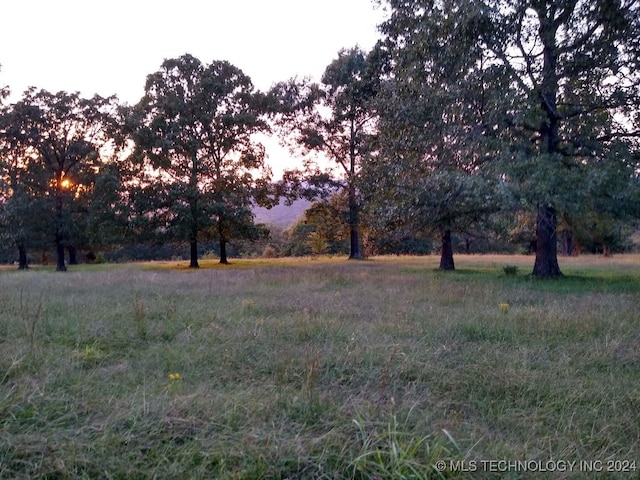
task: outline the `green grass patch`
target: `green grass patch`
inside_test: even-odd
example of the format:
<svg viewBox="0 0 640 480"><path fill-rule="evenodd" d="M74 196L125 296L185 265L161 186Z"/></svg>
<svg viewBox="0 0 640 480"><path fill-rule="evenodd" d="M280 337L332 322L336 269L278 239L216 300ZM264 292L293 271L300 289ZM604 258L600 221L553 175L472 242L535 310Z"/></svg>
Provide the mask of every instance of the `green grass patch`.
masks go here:
<svg viewBox="0 0 640 480"><path fill-rule="evenodd" d="M528 277L532 257L457 256L457 272L437 272L437 257L381 257L362 263L333 258L242 260L221 267L205 260L198 271L173 263L77 266L62 274L40 269L0 272L0 479L162 478L282 479L287 478L360 479L501 478L564 478L561 472L490 471L490 461L576 462L569 478L637 478L640 444L640 256L561 258L565 278L544 282ZM585 464L619 469L614 473L588 471ZM505 275L503 265L518 266L517 275ZM475 465L476 473L463 472Z"/></svg>

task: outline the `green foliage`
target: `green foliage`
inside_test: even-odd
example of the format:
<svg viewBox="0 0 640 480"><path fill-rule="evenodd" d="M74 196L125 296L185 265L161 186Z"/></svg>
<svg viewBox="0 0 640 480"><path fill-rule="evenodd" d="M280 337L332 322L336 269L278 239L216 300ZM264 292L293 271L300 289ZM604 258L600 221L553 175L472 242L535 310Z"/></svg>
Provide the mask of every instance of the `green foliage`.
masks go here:
<svg viewBox="0 0 640 480"><path fill-rule="evenodd" d="M130 211L125 200L125 187L122 180L122 173L116 163L109 163L98 174L87 206L86 218L88 243L92 248L97 249L112 247L123 244L128 240L136 239L129 229L129 217Z"/></svg>
<svg viewBox="0 0 640 480"><path fill-rule="evenodd" d="M12 135L12 126L16 119L10 108L6 107L0 111L0 194L4 200L0 207L0 236L6 244L18 249L19 259L19 269L27 268L28 260L27 251L47 243L46 234L52 227L50 220L51 202L43 194L43 184L46 178L34 155L30 155L28 147L19 136Z"/></svg>
<svg viewBox="0 0 640 480"><path fill-rule="evenodd" d="M314 168L309 164L305 170L288 171L284 179L293 193L327 196L336 192L336 186L344 190L348 196L348 214L344 222L350 226L350 258L362 258L360 232L360 217L362 199L359 193L359 177L364 159L372 152L375 135L375 114L372 102L378 92L379 80L377 59L374 53L367 54L358 48L340 51L337 58L328 65L319 84L293 81L276 85L270 94L279 100L280 108L277 123L286 136L292 139L293 146L301 149L303 154L319 153L336 164L339 170L338 174ZM301 185L301 178L305 179L306 188Z"/></svg>
<svg viewBox="0 0 640 480"><path fill-rule="evenodd" d="M467 190L471 205L527 205L540 213L536 226L552 221L550 228L536 228L538 245L554 245L557 225L551 211L576 219L584 213L621 219L637 216L638 148L635 120L639 106L637 94L640 78L634 66L640 57L640 47L634 39L640 35L639 7L636 2L551 2L533 5L529 2L432 2L388 0L391 14L382 27L384 37L380 46L388 59L389 77L380 96L382 158L373 160L371 185L386 172L391 176L389 194L373 188L373 196L393 207L408 197L397 211L406 212L420 191L433 192L433 182L413 180L454 174L480 176L495 186L509 187L516 197L499 195L486 201L477 186ZM537 267L558 265L554 248L538 248L534 275L556 276L560 269ZM447 220L465 217L469 209L457 210L453 203ZM435 188L434 200L447 200L441 189ZM407 189L405 185L414 183L416 187Z"/></svg>
<svg viewBox="0 0 640 480"><path fill-rule="evenodd" d="M106 356L103 350L99 346L96 341L92 344L88 344L83 347L85 348L74 350L71 355L82 365L86 368L94 367L99 364L104 360Z"/></svg>
<svg viewBox="0 0 640 480"><path fill-rule="evenodd" d="M204 64L190 54L167 60L147 78L144 96L135 107L117 106L115 98L81 98L78 94L29 89L17 103L6 104L8 88L0 87L0 236L13 259L17 250L20 268L27 267L30 252L56 246L57 270L66 270L64 251L105 251L105 260L117 248L121 258L184 257L173 250L189 245L191 266L197 267L201 243L214 241L223 262L227 246L244 255L272 254L267 227L254 224L252 205L273 206L275 197L321 199L290 232L289 244L276 249L278 254L337 253L349 246L351 258L361 258L364 252L427 253L434 250L432 243L448 231L470 252L470 239L488 242L508 240L536 253L535 276L558 276L557 235L562 234L566 251L623 251L640 213L639 92L640 84L640 8L636 1L559 1L539 2L386 0L389 15L380 28L383 38L370 53L357 48L340 50L318 83L293 80L275 85L268 94L257 92L243 71L223 60ZM254 140L257 133L272 133L268 115L304 166L285 173L283 180L272 186L263 146ZM320 168L313 160L317 155L332 161L338 170ZM504 250L504 244L480 248Z"/></svg>
<svg viewBox="0 0 640 480"><path fill-rule="evenodd" d="M212 226L222 244L233 236L248 235L253 221L247 208L255 198L266 199L266 195L269 173L264 164L264 148L253 140L253 134L267 131L268 127L262 118L257 95L249 78L242 71L225 61L215 61L206 66L190 54L164 61L160 70L148 77L145 96L127 117L127 125L136 146L132 159L139 165L135 171L139 174L152 169L164 179L160 186L151 178L145 179L137 197L140 212L138 216L143 224L147 223L148 215L156 218L155 227L158 233L171 239L186 240L192 245L190 266L197 267L197 248L198 236Z"/></svg>
<svg viewBox="0 0 640 480"><path fill-rule="evenodd" d="M326 254L348 253L348 247L349 231L345 221L348 216L347 196L343 192L334 195L328 199L316 202L306 209L301 219L289 229L283 251L288 255L295 256Z"/></svg>
<svg viewBox="0 0 640 480"><path fill-rule="evenodd" d="M357 478L368 479L377 479L381 478L425 480L439 478L445 478L445 474L435 467L437 461L448 461L458 453L454 451L455 443L433 435L429 435L418 438L401 430L402 426L398 425L397 417L393 415L388 421L383 431L368 432L365 423L359 419L353 420L359 431L362 444L361 451L351 464ZM454 448L450 447L450 442Z"/></svg>
<svg viewBox="0 0 640 480"><path fill-rule="evenodd" d="M515 265L506 265L502 267L505 274L505 275L510 276L516 276L518 272L519 267Z"/></svg>
<svg viewBox="0 0 640 480"><path fill-rule="evenodd" d="M307 243L308 244L312 254L317 255L326 254L329 248L329 244L324 236L318 231L314 231L309 233Z"/></svg>
<svg viewBox="0 0 640 480"><path fill-rule="evenodd" d="M381 28L385 36L380 45L389 73L377 98L376 106L380 116L379 154L368 161L364 170L363 188L369 205L367 213L378 237L386 231L404 231L442 239L444 231L464 232L499 210L506 201L508 192L496 166L498 147L490 106L497 87L483 69L486 61L484 52L474 36L486 28L472 2L391 2L392 15Z"/></svg>
<svg viewBox="0 0 640 480"><path fill-rule="evenodd" d="M37 231L47 230L51 242L55 241L58 270L65 270L64 249L82 242L81 232L86 221L86 202L95 182L96 175L104 166L104 159L100 156L105 148L113 149L112 138L114 119L114 98L103 98L96 96L91 99L83 99L76 93L60 92L56 94L32 88L25 92L22 99L8 107L2 116L1 137L6 168L3 174L10 179L12 203L17 207L22 203L34 201L30 211L18 208L9 211L10 223L22 224L22 239L15 239L25 247L33 247L37 240ZM33 216L27 220L22 220L26 215Z"/></svg>

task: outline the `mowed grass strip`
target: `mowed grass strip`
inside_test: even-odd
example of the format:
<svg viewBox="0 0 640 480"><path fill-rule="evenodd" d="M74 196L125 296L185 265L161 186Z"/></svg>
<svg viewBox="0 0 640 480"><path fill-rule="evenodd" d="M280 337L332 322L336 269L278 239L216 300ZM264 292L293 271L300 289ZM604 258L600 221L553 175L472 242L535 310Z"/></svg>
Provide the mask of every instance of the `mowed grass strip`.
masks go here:
<svg viewBox="0 0 640 480"><path fill-rule="evenodd" d="M593 478L606 473L579 470L579 462L624 462L611 478L638 478L633 464L640 456L640 256L561 259L566 278L541 283L527 276L532 257L457 256L457 272L437 272L437 258L385 257L359 262L332 259L263 261L189 271L176 264L76 267L65 275L44 270L0 272L0 478L311 478L344 479L387 478L466 478L467 472L435 469L437 459L458 466L492 460L577 462L571 478ZM472 478L531 478L527 472L492 472L485 468ZM505 275L503 265L518 265L518 275ZM536 472L535 478L558 478L559 472Z"/></svg>

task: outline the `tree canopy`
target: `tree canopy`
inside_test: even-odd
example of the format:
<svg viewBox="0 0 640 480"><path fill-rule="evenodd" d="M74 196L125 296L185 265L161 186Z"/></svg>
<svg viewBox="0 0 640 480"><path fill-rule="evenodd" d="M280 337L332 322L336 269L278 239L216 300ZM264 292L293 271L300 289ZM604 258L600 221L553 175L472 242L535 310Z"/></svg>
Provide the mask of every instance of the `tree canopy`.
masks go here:
<svg viewBox="0 0 640 480"><path fill-rule="evenodd" d="M292 135L296 144L305 152L319 152L339 168L338 175L333 175L331 184L339 186L348 192L350 239L350 259L359 259L363 258L359 233L361 202L358 186L358 179L364 159L372 151L376 117L373 102L378 90L379 78L375 55L368 55L357 47L349 50L341 50L336 58L327 67L319 84L298 83L294 80L276 86L271 93L280 99L282 116L280 123L288 134ZM309 183L327 178L326 174L315 171L315 179L309 179ZM295 178L300 178L301 172L294 172Z"/></svg>
<svg viewBox="0 0 640 480"><path fill-rule="evenodd" d="M638 73L640 18L638 1L521 0L514 2L469 0L407 1L388 0L392 15L381 28L386 38L382 41L390 56L391 105L397 105L391 131L410 127L410 135L398 135L405 143L395 150L396 157L407 145L430 159L440 144L446 150L456 149L464 159L490 160L500 167L492 172L511 185L521 201L537 210L535 276L552 277L561 275L557 260L557 213L584 208L584 197L600 196L603 202L615 192L597 186L611 182L630 187L615 193L633 197L637 179L638 118L640 77ZM580 185L580 195L576 195L576 185ZM475 174L476 167L467 170Z"/></svg>
<svg viewBox="0 0 640 480"><path fill-rule="evenodd" d="M134 106L120 105L115 97L86 99L75 93L28 89L18 101L6 105L7 87L0 88L0 237L18 253L19 269L28 267L28 251L55 246L57 270L66 270L65 249L72 264L77 250L112 249L129 243L161 246L174 243L189 253L190 267L197 268L203 242L218 242L221 263L227 262L226 245L234 239L266 239L269 231L254 222L253 206L275 204L278 196L322 198L293 232L305 244L296 251L341 251L344 238L349 237L349 258L364 257L363 237L373 251L429 251L433 237L440 240L441 269L453 269L453 237L487 235L526 241L535 252L534 277L559 277L558 246L569 253L574 241L607 251L618 246L640 216L640 8L639 0L383 0L390 13L380 28L382 39L369 53L357 47L339 51L318 82L295 79L278 83L267 93L257 92L248 76L227 61L204 63L189 54L166 60L147 77L144 96ZM264 148L256 135L280 133L300 167L286 171L282 182L272 182ZM331 167L323 168L307 160L315 155Z"/></svg>
<svg viewBox="0 0 640 480"><path fill-rule="evenodd" d="M12 144L21 151L14 164L27 174L32 191L37 191L40 199L47 202L52 214L39 217L41 221L51 218L57 258L56 269L60 271L66 270L64 248L73 246L76 227L73 217L73 208L92 187L95 177L102 167L102 150L111 142L115 99L96 96L90 99L84 99L77 93L58 92L54 94L44 90L28 89L21 100L10 106L10 110L3 115L2 136L6 144Z"/></svg>
<svg viewBox="0 0 640 480"><path fill-rule="evenodd" d="M248 209L253 199L264 196L271 175L264 162L264 147L253 139L254 134L267 131L268 126L262 117L259 99L249 78L238 68L225 61L215 61L206 66L189 54L179 58L166 60L158 71L148 77L143 98L131 112L129 123L135 147L134 158L141 168L137 172L147 173L145 194L157 198L158 203L151 205L154 215L162 214L164 226L175 238L188 240L190 247L190 267L198 268L198 235L208 229L213 229L220 242L222 254L221 262L226 263L225 245L235 229L253 221Z"/></svg>

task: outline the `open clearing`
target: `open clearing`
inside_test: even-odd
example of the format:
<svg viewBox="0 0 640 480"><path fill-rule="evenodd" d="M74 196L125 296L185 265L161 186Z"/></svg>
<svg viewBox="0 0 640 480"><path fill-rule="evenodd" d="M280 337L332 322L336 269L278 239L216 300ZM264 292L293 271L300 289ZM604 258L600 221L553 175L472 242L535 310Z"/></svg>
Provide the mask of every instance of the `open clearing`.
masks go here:
<svg viewBox="0 0 640 480"><path fill-rule="evenodd" d="M191 271L176 263L80 266L60 275L45 268L0 271L0 479L104 478L109 479L195 478L279 479L290 478L638 478L640 451L640 256L560 258L565 279L539 282L528 277L534 257L506 256L456 256L457 272L439 272L436 257L387 257L358 262L339 259L238 260L224 267L203 260L201 270ZM504 274L505 265L519 266L516 277ZM437 460L444 460L447 470L439 473ZM522 462L511 466L497 461Z"/></svg>

